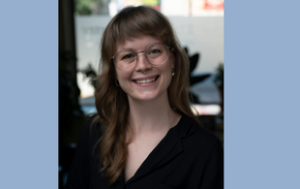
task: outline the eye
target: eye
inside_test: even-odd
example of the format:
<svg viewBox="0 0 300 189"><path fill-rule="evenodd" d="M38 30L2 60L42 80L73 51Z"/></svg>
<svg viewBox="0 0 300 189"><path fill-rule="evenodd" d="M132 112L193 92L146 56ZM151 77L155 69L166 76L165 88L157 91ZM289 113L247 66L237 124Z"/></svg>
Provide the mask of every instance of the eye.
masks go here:
<svg viewBox="0 0 300 189"><path fill-rule="evenodd" d="M149 54L156 54L161 53L161 50L157 49L152 49Z"/></svg>
<svg viewBox="0 0 300 189"><path fill-rule="evenodd" d="M121 60L132 59L134 58L134 55L132 54L127 54L123 56L122 56Z"/></svg>

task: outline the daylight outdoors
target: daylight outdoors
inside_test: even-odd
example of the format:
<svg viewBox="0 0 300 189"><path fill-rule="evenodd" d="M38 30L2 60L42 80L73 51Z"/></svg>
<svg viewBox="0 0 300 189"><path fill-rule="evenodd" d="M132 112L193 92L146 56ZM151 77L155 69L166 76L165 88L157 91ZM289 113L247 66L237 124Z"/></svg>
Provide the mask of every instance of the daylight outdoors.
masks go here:
<svg viewBox="0 0 300 189"><path fill-rule="evenodd" d="M59 0L59 98L59 166L60 188L65 183L72 158L76 149L76 145L81 129L89 115L96 112L94 95L94 82L90 81L102 70L99 70L100 50L100 42L104 30L111 18L123 8L127 6L132 6L145 5L150 6L167 16L175 30L178 38L188 54L190 62L190 85L189 89L191 106L193 106L196 114L198 113L201 124L217 136L223 141L224 119L223 99L224 57L224 33L223 29L224 25L224 0L63 0Z"/></svg>

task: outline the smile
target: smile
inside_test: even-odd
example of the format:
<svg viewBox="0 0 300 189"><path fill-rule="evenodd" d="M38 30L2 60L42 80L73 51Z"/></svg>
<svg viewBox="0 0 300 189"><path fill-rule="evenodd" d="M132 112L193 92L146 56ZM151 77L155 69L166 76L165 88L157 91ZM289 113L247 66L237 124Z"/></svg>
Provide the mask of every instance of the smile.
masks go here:
<svg viewBox="0 0 300 189"><path fill-rule="evenodd" d="M150 78L138 80L135 80L133 81L139 84L144 84L153 82L158 78L156 77L152 77L154 78Z"/></svg>

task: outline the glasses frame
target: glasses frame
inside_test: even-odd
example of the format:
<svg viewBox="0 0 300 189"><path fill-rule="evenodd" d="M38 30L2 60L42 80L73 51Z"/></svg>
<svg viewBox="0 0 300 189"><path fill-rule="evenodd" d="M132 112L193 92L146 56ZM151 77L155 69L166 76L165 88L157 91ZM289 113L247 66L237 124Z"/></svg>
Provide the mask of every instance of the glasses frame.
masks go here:
<svg viewBox="0 0 300 189"><path fill-rule="evenodd" d="M138 53L144 53L145 58L149 64L155 67L155 66L159 66L165 63L169 59L170 51L170 47L166 45L163 43L154 43L150 44L146 47L144 51L142 51L136 52L131 49L123 49L116 52L111 58L116 68L120 70L125 72L130 71L132 71L137 65L138 57ZM135 53L136 54L136 58L135 62L136 61L135 65L132 69L128 70L123 70L116 66L114 59L117 53L121 52L122 51L126 51L124 50L129 50ZM146 53L148 48L154 45L156 45L157 44L161 44L166 47L167 51L167 56L166 60L159 64L153 64L150 62L149 61Z"/></svg>

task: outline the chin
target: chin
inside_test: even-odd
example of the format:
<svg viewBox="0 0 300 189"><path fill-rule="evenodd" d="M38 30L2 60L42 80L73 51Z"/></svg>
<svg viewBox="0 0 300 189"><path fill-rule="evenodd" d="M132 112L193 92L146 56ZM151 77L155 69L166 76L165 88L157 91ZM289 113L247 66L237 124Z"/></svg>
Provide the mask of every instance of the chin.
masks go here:
<svg viewBox="0 0 300 189"><path fill-rule="evenodd" d="M152 101L160 98L163 97L164 94L167 95L167 93L156 92L152 91L153 92L149 92L142 94L140 94L128 95L128 98L130 98L134 100L141 101Z"/></svg>
<svg viewBox="0 0 300 189"><path fill-rule="evenodd" d="M134 100L141 101L149 101L157 99L157 96L155 95L146 95L142 96L128 96L128 98L130 98Z"/></svg>

